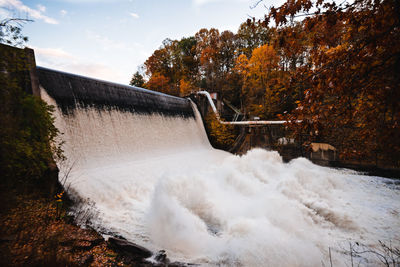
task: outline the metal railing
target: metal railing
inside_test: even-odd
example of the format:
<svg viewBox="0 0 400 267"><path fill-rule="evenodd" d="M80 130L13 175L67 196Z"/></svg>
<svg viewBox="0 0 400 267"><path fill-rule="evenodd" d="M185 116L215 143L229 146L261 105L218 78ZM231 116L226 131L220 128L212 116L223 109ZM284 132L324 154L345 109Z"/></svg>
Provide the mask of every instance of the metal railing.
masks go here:
<svg viewBox="0 0 400 267"><path fill-rule="evenodd" d="M264 125L283 124L287 122L288 121L225 121L221 120L221 118L218 112L212 99L210 94L206 91L200 91L196 93L202 95L203 95L207 98L210 105L216 117L221 124L232 125Z"/></svg>

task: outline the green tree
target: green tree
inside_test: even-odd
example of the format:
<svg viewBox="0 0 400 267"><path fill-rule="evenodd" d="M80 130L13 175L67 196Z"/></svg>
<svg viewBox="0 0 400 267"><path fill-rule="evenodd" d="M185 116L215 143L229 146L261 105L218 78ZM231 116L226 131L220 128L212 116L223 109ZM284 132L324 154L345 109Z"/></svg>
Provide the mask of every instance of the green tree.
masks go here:
<svg viewBox="0 0 400 267"><path fill-rule="evenodd" d="M196 50L197 42L194 37L189 37L187 38L182 38L178 43L178 49L179 57L178 64L180 64L180 77L185 79L189 81L193 84L198 84L198 80L199 62L198 58L196 56Z"/></svg>
<svg viewBox="0 0 400 267"><path fill-rule="evenodd" d="M144 78L140 73L139 71L136 71L132 77L131 82L130 80L130 85L139 87L144 88L145 84L145 82Z"/></svg>

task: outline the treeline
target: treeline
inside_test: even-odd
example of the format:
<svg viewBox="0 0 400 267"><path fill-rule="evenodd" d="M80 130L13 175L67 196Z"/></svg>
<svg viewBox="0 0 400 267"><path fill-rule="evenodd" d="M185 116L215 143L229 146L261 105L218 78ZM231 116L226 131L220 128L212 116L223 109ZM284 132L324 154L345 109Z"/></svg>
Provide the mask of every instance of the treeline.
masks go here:
<svg viewBox="0 0 400 267"><path fill-rule="evenodd" d="M281 7L269 9L264 19L259 21L249 20L241 25L237 33L226 31L221 33L215 29L202 29L192 37L175 40L168 39L145 61L142 71L133 75L132 84L175 95L184 95L201 89L219 93L220 97L229 101L246 113L266 119L284 118L288 120L296 138L306 145L313 141L330 143L338 148L343 159L361 159L366 162L390 166L400 166L400 11L400 2L396 0L357 0L350 3L346 2L295 0L284 3Z"/></svg>
<svg viewBox="0 0 400 267"><path fill-rule="evenodd" d="M210 92L217 92L221 98L229 101L246 113L264 118L274 118L277 114L293 108L295 101L299 98L299 93L281 89L283 84L287 82L291 72L300 64L304 63L306 47L298 48L296 52L289 50L279 31L275 28L270 28L263 22L252 20L242 23L236 34L229 31L220 32L216 29L202 29L193 36L179 40L164 39L162 46L153 53L145 62L142 70L135 72L130 84L178 96L183 96L199 90L206 90ZM296 23L295 29L301 32L301 25Z"/></svg>

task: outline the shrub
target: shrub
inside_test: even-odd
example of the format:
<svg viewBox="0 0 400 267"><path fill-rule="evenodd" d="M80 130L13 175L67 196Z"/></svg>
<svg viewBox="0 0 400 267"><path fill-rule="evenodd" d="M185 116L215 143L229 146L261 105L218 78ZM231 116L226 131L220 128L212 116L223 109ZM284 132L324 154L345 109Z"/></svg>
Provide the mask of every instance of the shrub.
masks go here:
<svg viewBox="0 0 400 267"><path fill-rule="evenodd" d="M27 88L30 83L28 70L29 66L26 54L24 50L13 48L8 46L0 45L0 126L0 171L2 175L1 179L8 184L16 184L22 182L40 182L52 162L53 154L57 157L62 158L61 144L56 142L56 138L59 133L57 129L54 125L54 118L52 114L54 107L48 105L38 97L31 94Z"/></svg>

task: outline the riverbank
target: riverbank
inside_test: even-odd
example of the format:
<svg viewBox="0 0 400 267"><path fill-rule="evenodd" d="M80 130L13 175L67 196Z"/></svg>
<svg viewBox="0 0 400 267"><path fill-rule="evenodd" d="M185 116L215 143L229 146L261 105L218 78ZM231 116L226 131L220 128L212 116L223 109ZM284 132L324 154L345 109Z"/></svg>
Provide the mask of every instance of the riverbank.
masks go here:
<svg viewBox="0 0 400 267"><path fill-rule="evenodd" d="M61 207L61 202L44 196L42 192L28 188L11 189L1 185L0 194L2 200L0 212L0 260L0 266L154 266L148 262L145 262L139 251L127 253L110 245L102 236L92 229L83 229L73 223L73 218L67 215L65 207Z"/></svg>

